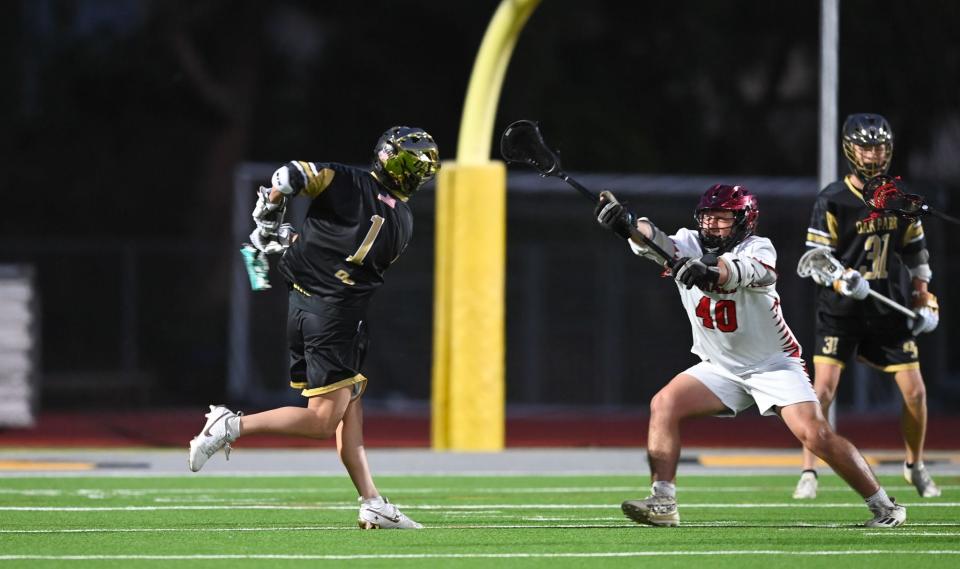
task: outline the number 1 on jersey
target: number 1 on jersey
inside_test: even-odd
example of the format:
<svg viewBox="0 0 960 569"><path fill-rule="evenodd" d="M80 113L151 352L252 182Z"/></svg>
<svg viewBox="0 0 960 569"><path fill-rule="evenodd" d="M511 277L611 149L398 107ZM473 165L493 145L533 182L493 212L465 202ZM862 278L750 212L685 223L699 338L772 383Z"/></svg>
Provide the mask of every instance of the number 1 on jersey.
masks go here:
<svg viewBox="0 0 960 569"><path fill-rule="evenodd" d="M352 255L348 256L345 260L357 265L362 265L362 264L378 235L384 222L384 218L378 215L373 215L370 219L372 224L361 244L356 252Z"/></svg>
<svg viewBox="0 0 960 569"><path fill-rule="evenodd" d="M360 266L369 252L381 229L385 219L378 215L373 215L370 219L372 224L366 235L355 253L345 258L346 261ZM346 285L351 286L357 284L352 279L350 273L342 268L333 275Z"/></svg>

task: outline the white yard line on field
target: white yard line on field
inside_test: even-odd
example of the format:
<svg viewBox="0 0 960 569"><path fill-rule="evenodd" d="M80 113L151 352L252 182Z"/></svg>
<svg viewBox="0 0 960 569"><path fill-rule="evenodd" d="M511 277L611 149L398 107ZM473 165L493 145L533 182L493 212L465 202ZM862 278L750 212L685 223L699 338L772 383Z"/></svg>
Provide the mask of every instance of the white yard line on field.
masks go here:
<svg viewBox="0 0 960 569"><path fill-rule="evenodd" d="M99 499L115 497L136 497L154 495L175 495L254 494L261 495L284 494L340 495L353 491L348 488L290 488L125 488L64 490L53 488L32 488L28 489L0 488L0 495L39 496L77 496ZM564 494L587 493L634 493L646 491L645 485L612 487L608 486L519 487L482 487L478 488L452 487L409 487L385 488L385 494L447 494L451 495L500 494ZM736 487L680 487L682 494L701 494L752 493L782 490L786 492L790 489L771 486L740 486ZM818 493L850 493L850 489L844 486L819 488ZM890 491L913 490L912 486L886 486ZM950 491L960 489L957 485L941 485L940 489Z"/></svg>
<svg viewBox="0 0 960 569"><path fill-rule="evenodd" d="M874 532L864 532L863 535L868 536L899 537L914 537L918 536L931 537L956 537L960 536L960 532L926 532L906 531L898 529L897 531L892 532L888 531Z"/></svg>
<svg viewBox="0 0 960 569"><path fill-rule="evenodd" d="M506 553L449 553L375 554L312 555L308 554L196 554L170 555L0 555L0 560L53 560L57 561L80 560L161 560L165 561L182 560L188 561L195 560L395 560L418 559L510 559L533 558L601 558L723 556L784 556L807 557L880 555L903 555L907 556L926 555L960 555L960 549L944 550L893 550L872 549L868 550L830 550L808 551L774 550L718 550L696 551L635 551L613 552L572 552L560 553L548 552Z"/></svg>
<svg viewBox="0 0 960 569"><path fill-rule="evenodd" d="M186 505L154 506L0 506L0 511L55 512L143 511L177 511L188 510L192 511L219 510L349 510L356 509L357 505L347 505L339 503L318 503L307 505L251 504L194 506ZM617 508L617 504L484 504L476 505L454 504L398 504L399 507L412 510L451 510L455 511L520 510L608 509ZM680 506L684 509L803 509L866 508L863 503L790 503L685 503ZM912 508L949 508L960 507L960 502L918 502L904 504Z"/></svg>

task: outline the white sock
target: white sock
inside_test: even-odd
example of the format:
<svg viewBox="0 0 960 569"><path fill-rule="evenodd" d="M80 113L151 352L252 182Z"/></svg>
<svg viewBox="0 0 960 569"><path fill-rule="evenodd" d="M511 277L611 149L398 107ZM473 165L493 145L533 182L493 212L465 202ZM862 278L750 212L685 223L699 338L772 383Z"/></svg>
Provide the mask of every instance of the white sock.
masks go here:
<svg viewBox="0 0 960 569"><path fill-rule="evenodd" d="M235 441L240 435L240 416L239 415L225 419L226 429L230 442Z"/></svg>
<svg viewBox="0 0 960 569"><path fill-rule="evenodd" d="M885 490L881 487L878 492L866 499L865 501L869 508L873 510L883 507L884 508L889 508L893 507L893 503L888 496Z"/></svg>
<svg viewBox="0 0 960 569"><path fill-rule="evenodd" d="M652 491L655 496L667 496L676 499L676 487L673 482L661 481L655 481L652 485Z"/></svg>

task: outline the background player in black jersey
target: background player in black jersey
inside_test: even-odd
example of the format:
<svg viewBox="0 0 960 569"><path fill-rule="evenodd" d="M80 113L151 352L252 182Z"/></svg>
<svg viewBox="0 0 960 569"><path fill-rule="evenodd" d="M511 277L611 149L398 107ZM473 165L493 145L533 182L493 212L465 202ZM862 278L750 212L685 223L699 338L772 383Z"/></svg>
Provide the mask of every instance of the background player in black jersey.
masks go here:
<svg viewBox="0 0 960 569"><path fill-rule="evenodd" d="M850 270L831 288L819 288L816 312L815 390L826 412L834 399L842 368L855 352L862 362L891 374L903 396L901 427L906 449L903 475L922 497L936 497L941 493L924 467L922 455L927 423L926 392L920 369L915 336L935 330L939 318L936 297L927 290L932 274L920 219L908 220L893 214L872 214L861 193L867 180L887 172L892 158L893 132L885 117L874 114L855 114L847 117L842 130L842 146L852 173L822 189L815 203L807 236L807 247L827 247ZM803 454L804 470L793 497L799 499L817 497L816 457L805 448ZM919 318L910 319L867 296L871 289L915 310Z"/></svg>
<svg viewBox="0 0 960 569"><path fill-rule="evenodd" d="M240 436L259 433L282 434L321 439L336 436L338 453L360 496L359 526L364 529L385 528L413 529L422 527L380 496L370 473L363 444L361 396L368 381L360 371L367 345L365 314L371 296L383 282L384 272L406 248L412 235L413 219L407 200L425 183L434 177L439 167L438 149L432 137L422 129L401 126L386 130L376 145L372 171L336 163L290 162L273 173L271 189L262 188L254 216L257 227L250 239L264 252L284 251L278 267L290 288L287 330L290 353L290 385L307 398L307 407L285 407L245 416L223 407L211 405L204 428L190 443L189 468L195 472L221 448L229 456L230 444ZM312 199L300 232L295 235L280 230L286 200L298 194Z"/></svg>

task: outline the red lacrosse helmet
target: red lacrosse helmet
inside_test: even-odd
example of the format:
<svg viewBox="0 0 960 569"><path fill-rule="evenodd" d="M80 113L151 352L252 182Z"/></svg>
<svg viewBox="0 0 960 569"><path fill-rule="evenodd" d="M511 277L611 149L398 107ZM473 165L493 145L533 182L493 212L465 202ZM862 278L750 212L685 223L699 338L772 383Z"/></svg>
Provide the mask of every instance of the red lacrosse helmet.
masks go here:
<svg viewBox="0 0 960 569"><path fill-rule="evenodd" d="M707 252L718 254L728 251L755 232L759 214L759 207L757 198L748 191L745 187L738 185L715 184L708 189L699 200L695 212L695 217L702 245ZM703 220L703 214L711 211L732 211L734 215L734 222L727 236L712 235L706 232Z"/></svg>

